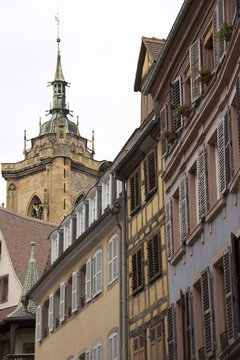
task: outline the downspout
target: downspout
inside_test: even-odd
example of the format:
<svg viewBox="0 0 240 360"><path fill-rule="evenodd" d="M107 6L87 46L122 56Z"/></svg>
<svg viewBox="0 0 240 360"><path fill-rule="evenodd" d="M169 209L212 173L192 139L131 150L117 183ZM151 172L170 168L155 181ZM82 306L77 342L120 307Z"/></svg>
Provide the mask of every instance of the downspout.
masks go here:
<svg viewBox="0 0 240 360"><path fill-rule="evenodd" d="M118 202L117 202L113 205L112 210L112 216L115 216L116 220L116 223L119 230L119 267L120 271L119 272L119 359L122 360L123 358L123 313L122 309L123 309L122 288L122 227L119 222L119 218L120 206Z"/></svg>
<svg viewBox="0 0 240 360"><path fill-rule="evenodd" d="M127 223L126 218L127 214L126 209L126 191L125 187L126 183L123 179L122 184L122 194L123 214L123 268L124 272L123 277L123 283L124 287L123 292L124 315L124 340L125 348L124 346L125 351L125 355L124 360L128 360L128 345L129 347L128 340L128 315L127 308L128 310L127 303L127 288L128 290L127 283L128 285L127 278L127 249L126 228L127 228L126 223Z"/></svg>

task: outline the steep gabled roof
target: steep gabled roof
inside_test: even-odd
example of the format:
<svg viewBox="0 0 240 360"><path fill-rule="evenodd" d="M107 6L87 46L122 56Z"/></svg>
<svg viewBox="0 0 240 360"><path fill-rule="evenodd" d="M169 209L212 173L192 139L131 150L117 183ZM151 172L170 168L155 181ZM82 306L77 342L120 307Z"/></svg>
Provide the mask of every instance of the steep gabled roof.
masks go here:
<svg viewBox="0 0 240 360"><path fill-rule="evenodd" d="M165 39L158 39L154 37L151 38L145 37L143 35L142 39L140 51L138 61L136 74L134 86L134 91L139 91L141 86L142 74L143 67L145 59L146 53L148 52L152 60L152 64L155 64L162 50L165 43Z"/></svg>
<svg viewBox="0 0 240 360"><path fill-rule="evenodd" d="M58 226L51 223L25 216L19 214L6 209L0 206L0 228L10 256L12 264L17 276L21 283L23 285L28 266L29 254L29 245L33 240L36 244L35 249L35 256L37 263L39 277L43 273L46 264L50 246L48 239L48 235Z"/></svg>

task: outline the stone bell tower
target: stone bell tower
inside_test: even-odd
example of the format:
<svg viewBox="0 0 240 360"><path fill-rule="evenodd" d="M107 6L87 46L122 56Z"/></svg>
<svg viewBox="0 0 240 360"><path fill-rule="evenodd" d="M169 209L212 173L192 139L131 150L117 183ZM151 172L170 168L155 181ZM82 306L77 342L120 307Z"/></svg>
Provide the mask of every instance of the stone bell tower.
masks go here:
<svg viewBox="0 0 240 360"><path fill-rule="evenodd" d="M53 88L53 100L48 113L50 120L42 124L40 119L39 126L39 133L37 137L31 139L31 148L27 150L26 141L26 130L24 133L24 159L16 163L2 163L2 175L6 181L6 188L7 194L6 205L8 209L30 216L52 222L59 223L71 210L77 202L95 183L99 176L99 169L102 163L94 159L94 133L92 133L92 144L91 151L88 147L88 140L80 135L79 130L79 121L77 116L77 124L69 119L71 112L66 104L66 89L69 85L64 79L61 62L60 45L60 39L58 33L57 43L58 49L56 70L54 78L52 82L47 84Z"/></svg>

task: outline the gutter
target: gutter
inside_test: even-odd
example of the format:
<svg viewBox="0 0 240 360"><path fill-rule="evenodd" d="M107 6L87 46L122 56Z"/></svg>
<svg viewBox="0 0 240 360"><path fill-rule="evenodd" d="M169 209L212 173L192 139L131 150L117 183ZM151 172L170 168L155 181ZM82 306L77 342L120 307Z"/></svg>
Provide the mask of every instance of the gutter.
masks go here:
<svg viewBox="0 0 240 360"><path fill-rule="evenodd" d="M168 36L165 44L156 63L156 64L151 73L143 90L143 95L148 95L153 84L157 76L158 72L161 67L166 56L173 41L188 10L190 6L193 2L193 0L185 0L172 27Z"/></svg>

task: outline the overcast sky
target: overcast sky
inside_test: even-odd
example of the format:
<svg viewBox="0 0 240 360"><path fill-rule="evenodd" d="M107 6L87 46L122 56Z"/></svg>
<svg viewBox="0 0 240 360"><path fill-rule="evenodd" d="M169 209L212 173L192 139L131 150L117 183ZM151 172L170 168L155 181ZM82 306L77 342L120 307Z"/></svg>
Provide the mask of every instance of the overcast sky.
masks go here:
<svg viewBox="0 0 240 360"><path fill-rule="evenodd" d="M133 131L140 123L140 94L133 91L136 70L142 36L166 38L182 5L183 0L89 0L85 1L75 0L1 0L0 25L0 57L1 91L0 102L1 106L0 125L0 163L23 161L23 139L24 129L27 129L27 140L37 136L39 129L39 119L41 115L42 123L50 119L44 115L52 99L52 87L46 87L48 81L52 81L55 73L57 54L57 28L55 16L59 12L62 64L65 80L71 82L71 87L67 89L67 101L74 112L72 120L76 122L76 116L79 115L80 134L91 140L91 131L95 130L95 159L100 160L113 160ZM0 177L0 203L6 202L5 181Z"/></svg>

